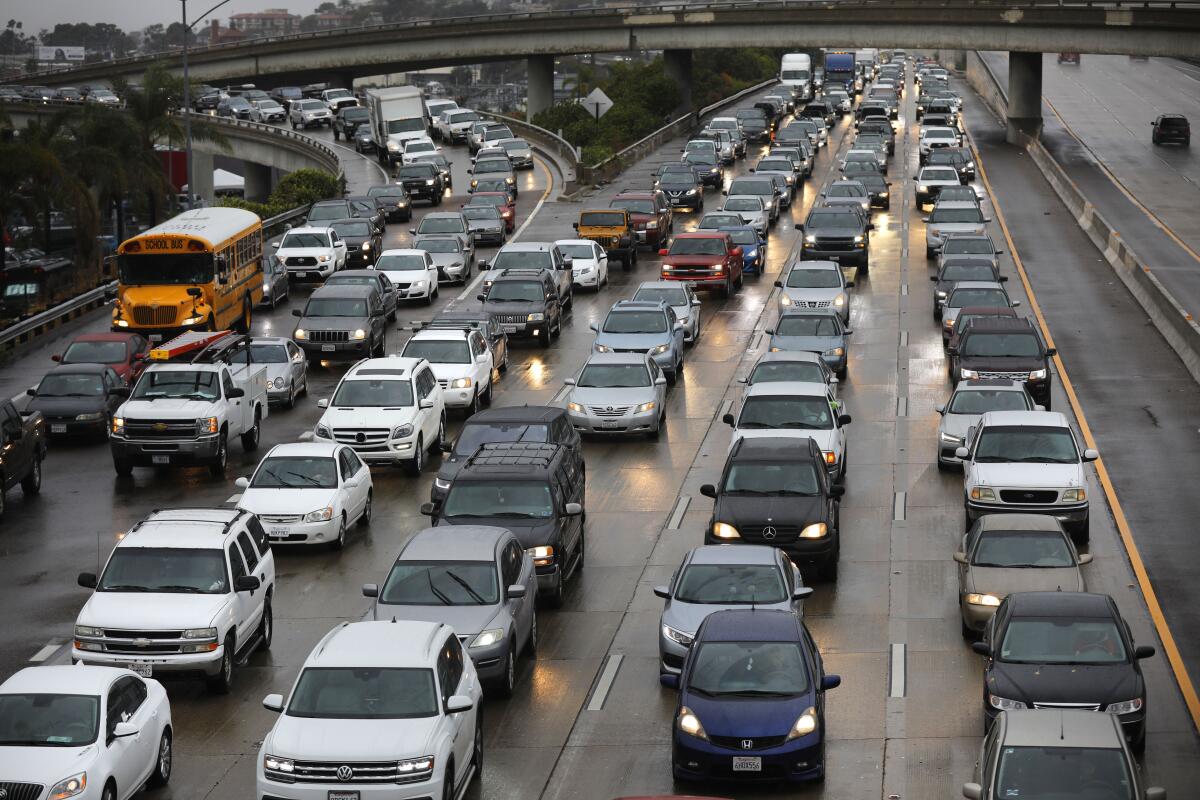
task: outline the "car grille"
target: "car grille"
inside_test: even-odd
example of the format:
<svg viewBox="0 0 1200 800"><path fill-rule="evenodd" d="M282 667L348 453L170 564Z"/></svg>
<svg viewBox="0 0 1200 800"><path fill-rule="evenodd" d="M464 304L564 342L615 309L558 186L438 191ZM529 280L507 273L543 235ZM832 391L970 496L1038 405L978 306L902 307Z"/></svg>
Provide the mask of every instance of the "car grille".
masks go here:
<svg viewBox="0 0 1200 800"><path fill-rule="evenodd" d="M310 342L319 343L330 343L345 342L349 341L350 335L349 331L310 330L307 335Z"/></svg>
<svg viewBox="0 0 1200 800"><path fill-rule="evenodd" d="M845 237L818 237L815 246L820 249L850 249L854 243L853 238Z"/></svg>
<svg viewBox="0 0 1200 800"><path fill-rule="evenodd" d="M722 736L710 736L709 739L712 744L722 747L739 750L761 750L779 746L787 740L785 735L749 738ZM744 742L751 742L751 748L744 747Z"/></svg>
<svg viewBox="0 0 1200 800"><path fill-rule="evenodd" d="M160 307L140 305L132 307L132 315L135 323L139 325L172 325L176 322L177 308L170 306Z"/></svg>
<svg viewBox="0 0 1200 800"><path fill-rule="evenodd" d="M330 762L294 761L294 773L287 776L297 783L360 784L402 784L419 782L429 779L430 773L424 773L414 776L402 775L398 770L398 762ZM339 771L350 770L351 777L347 780L339 776Z"/></svg>
<svg viewBox="0 0 1200 800"><path fill-rule="evenodd" d="M256 516L262 524L293 524L298 523L303 519L302 515L266 515L260 514Z"/></svg>
<svg viewBox="0 0 1200 800"><path fill-rule="evenodd" d="M629 353L644 354L648 352L650 348L619 348L615 347L610 350L615 353Z"/></svg>
<svg viewBox="0 0 1200 800"><path fill-rule="evenodd" d="M137 631L114 629L105 629L102 641L105 652L112 654L149 655L175 654L181 651L181 630L160 631Z"/></svg>
<svg viewBox="0 0 1200 800"><path fill-rule="evenodd" d="M632 406L588 406L589 410L592 415L599 417L618 417L626 415L632 408Z"/></svg>
<svg viewBox="0 0 1200 800"><path fill-rule="evenodd" d="M797 308L826 308L831 306L831 301L806 301L800 300L793 302L793 306Z"/></svg>
<svg viewBox="0 0 1200 800"><path fill-rule="evenodd" d="M285 259L285 266L292 267L303 267L316 266L317 262L316 257L312 256L293 256Z"/></svg>
<svg viewBox="0 0 1200 800"><path fill-rule="evenodd" d="M197 429L195 420L135 420L125 419L125 434L127 438L136 439L166 439L195 438Z"/></svg>
<svg viewBox="0 0 1200 800"><path fill-rule="evenodd" d="M982 379L994 379L1009 380L1019 382L1023 382L1027 380L1029 375L1028 371L1014 372L992 371L981 371L978 376Z"/></svg>
<svg viewBox="0 0 1200 800"><path fill-rule="evenodd" d="M599 235L580 235L582 239L593 241L603 246L615 246L620 244L620 237L607 234L601 234Z"/></svg>
<svg viewBox="0 0 1200 800"><path fill-rule="evenodd" d="M496 320L502 324L525 324L528 320L528 314L500 314L496 316Z"/></svg>
<svg viewBox="0 0 1200 800"><path fill-rule="evenodd" d="M43 785L35 784L0 781L0 788L4 793L5 800L38 800L43 790Z"/></svg>
<svg viewBox="0 0 1200 800"><path fill-rule="evenodd" d="M743 527L739 526L739 532L743 540L758 543L774 544L791 542L797 539L800 530L793 526L765 526Z"/></svg>
<svg viewBox="0 0 1200 800"><path fill-rule="evenodd" d="M1054 490L1010 490L1000 490L1000 498L1004 503L1025 504L1052 504L1058 499L1058 492Z"/></svg>
<svg viewBox="0 0 1200 800"><path fill-rule="evenodd" d="M390 430L386 428L355 428L351 429L333 429L331 433L335 441L341 444L349 445L357 449L380 449L386 446L390 436Z"/></svg>
<svg viewBox="0 0 1200 800"><path fill-rule="evenodd" d="M1034 702L1032 706L1036 709L1071 709L1091 711L1098 711L1101 705L1097 703L1042 703Z"/></svg>

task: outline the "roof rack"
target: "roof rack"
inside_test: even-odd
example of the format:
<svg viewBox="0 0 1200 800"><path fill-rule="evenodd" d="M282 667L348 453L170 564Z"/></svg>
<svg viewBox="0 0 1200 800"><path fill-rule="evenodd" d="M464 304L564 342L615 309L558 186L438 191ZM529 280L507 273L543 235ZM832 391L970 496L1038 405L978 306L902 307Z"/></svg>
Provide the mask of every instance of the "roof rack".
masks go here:
<svg viewBox="0 0 1200 800"><path fill-rule="evenodd" d="M486 466L531 466L548 467L562 446L555 443L529 442L494 442L481 444L465 463L464 468L475 465Z"/></svg>
<svg viewBox="0 0 1200 800"><path fill-rule="evenodd" d="M461 330L465 331L478 330L486 326L486 320L455 320L435 319L429 322L424 323L419 327L414 327L414 331L427 330Z"/></svg>
<svg viewBox="0 0 1200 800"><path fill-rule="evenodd" d="M150 361L162 363L174 361L184 363L213 363L222 362L229 363L233 355L249 346L250 336L226 330L214 332L202 331L190 331L184 332L160 346L151 350L149 356Z"/></svg>
<svg viewBox="0 0 1200 800"><path fill-rule="evenodd" d="M234 525L248 512L243 509L205 508L181 508L179 509L153 509L146 517L139 521L131 528L129 532L134 532L141 528L143 524L149 521L154 517L163 512L202 511L230 511L234 512L232 517L223 524L222 536L228 534ZM178 523L213 524L219 522L214 520L180 518L168 521Z"/></svg>
<svg viewBox="0 0 1200 800"><path fill-rule="evenodd" d="M520 267L518 268L505 268L500 270L498 277L505 276L514 276L521 277L528 276L530 277L539 276L548 270L541 268L536 268Z"/></svg>

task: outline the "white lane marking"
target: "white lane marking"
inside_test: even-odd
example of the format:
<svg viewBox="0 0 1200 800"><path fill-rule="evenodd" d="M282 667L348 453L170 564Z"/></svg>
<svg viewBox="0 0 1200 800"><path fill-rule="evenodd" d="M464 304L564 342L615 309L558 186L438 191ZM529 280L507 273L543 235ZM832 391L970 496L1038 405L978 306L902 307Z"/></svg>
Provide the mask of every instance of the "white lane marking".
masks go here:
<svg viewBox="0 0 1200 800"><path fill-rule="evenodd" d="M906 691L906 645L902 643L892 643L890 647L890 666L889 697L896 698L904 698Z"/></svg>
<svg viewBox="0 0 1200 800"><path fill-rule="evenodd" d="M238 493L230 496L225 502L227 504L235 504L241 500L242 494Z"/></svg>
<svg viewBox="0 0 1200 800"><path fill-rule="evenodd" d="M908 331L900 331L899 347L907 347L909 339L909 335Z"/></svg>
<svg viewBox="0 0 1200 800"><path fill-rule="evenodd" d="M551 401L551 405L556 405L564 400L570 388L568 385L564 384L553 397Z"/></svg>
<svg viewBox="0 0 1200 800"><path fill-rule="evenodd" d="M587 706L587 710L592 711L602 710L608 695L611 689L623 658L622 654L610 654L591 698Z"/></svg>
<svg viewBox="0 0 1200 800"><path fill-rule="evenodd" d="M59 640L51 640L29 659L30 662L37 663L44 662L60 648L64 643Z"/></svg>
<svg viewBox="0 0 1200 800"><path fill-rule="evenodd" d="M895 493L894 497L893 510L894 513L893 518L894 521L904 521L906 510L906 493L902 491Z"/></svg>
<svg viewBox="0 0 1200 800"><path fill-rule="evenodd" d="M903 296L907 296L909 292L908 291L908 284L904 282L901 286L901 293Z"/></svg>
<svg viewBox="0 0 1200 800"><path fill-rule="evenodd" d="M314 434L312 430L308 431L305 431L298 435L298 440L303 441L310 441L314 438Z"/></svg>
<svg viewBox="0 0 1200 800"><path fill-rule="evenodd" d="M903 417L907 416L908 405L906 397L897 397L897 417Z"/></svg>
<svg viewBox="0 0 1200 800"><path fill-rule="evenodd" d="M678 499L674 509L669 519L667 527L668 530L678 530L687 511L690 505L690 495L681 495Z"/></svg>

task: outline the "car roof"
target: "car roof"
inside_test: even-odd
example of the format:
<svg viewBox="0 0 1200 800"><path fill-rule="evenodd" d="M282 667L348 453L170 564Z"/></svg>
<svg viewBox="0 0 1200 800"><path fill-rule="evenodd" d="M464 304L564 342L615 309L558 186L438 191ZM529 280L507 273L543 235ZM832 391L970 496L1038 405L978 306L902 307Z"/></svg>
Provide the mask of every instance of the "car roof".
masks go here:
<svg viewBox="0 0 1200 800"><path fill-rule="evenodd" d="M432 527L423 529L410 538L397 557L397 562L421 560L434 561L492 561L499 542L512 533L508 530L500 527L477 525L454 526L452 535L448 535L445 527Z"/></svg>
<svg viewBox="0 0 1200 800"><path fill-rule="evenodd" d="M462 340L466 338L471 331L461 328L452 328L425 327L415 332L409 341L413 341L421 339L426 340L440 340L447 341Z"/></svg>
<svg viewBox="0 0 1200 800"><path fill-rule="evenodd" d="M437 650L448 634L453 635L452 629L443 623L396 619L392 621L365 621L341 624L323 638L305 661L304 667L354 667L433 668Z"/></svg>
<svg viewBox="0 0 1200 800"><path fill-rule="evenodd" d="M379 280L381 272L373 269L367 269L346 269L335 272L330 278L359 277L368 277Z"/></svg>
<svg viewBox="0 0 1200 800"><path fill-rule="evenodd" d="M424 217L422 221L434 218L460 218L461 216L460 212L454 211L444 211L440 212L435 211L427 213Z"/></svg>
<svg viewBox="0 0 1200 800"><path fill-rule="evenodd" d="M609 313L627 311L662 311L668 306L663 300L617 300L611 307Z"/></svg>
<svg viewBox="0 0 1200 800"><path fill-rule="evenodd" d="M956 292L961 289L1004 289L1003 285L996 281L963 281L956 284L954 290Z"/></svg>
<svg viewBox="0 0 1200 800"><path fill-rule="evenodd" d="M265 457L333 457L341 446L333 442L314 442L294 442L278 444L271 448Z"/></svg>
<svg viewBox="0 0 1200 800"><path fill-rule="evenodd" d="M1088 748L1121 749L1121 734L1118 730L1119 722L1114 715L1106 714L1102 716L1093 711L1074 709L1020 709L1003 712L1005 719L1003 747ZM1102 718L1108 724L1097 724Z"/></svg>
<svg viewBox="0 0 1200 800"><path fill-rule="evenodd" d="M124 668L77 665L53 665L25 667L11 676L0 685L0 694L50 694L103 695L116 678L134 674Z"/></svg>
<svg viewBox="0 0 1200 800"><path fill-rule="evenodd" d="M476 413L467 420L466 425L504 423L549 423L558 418L566 415L565 409L558 407L530 405L514 406L487 408Z"/></svg>
<svg viewBox="0 0 1200 800"><path fill-rule="evenodd" d="M1029 426L1070 428L1070 424L1066 417L1060 412L1052 411L1007 410L1003 411L990 411L982 415L980 426Z"/></svg>
<svg viewBox="0 0 1200 800"><path fill-rule="evenodd" d="M715 544L698 546L689 551L687 560L689 564L775 565L777 561L777 549L768 545L740 544Z"/></svg>
<svg viewBox="0 0 1200 800"><path fill-rule="evenodd" d="M1011 613L1020 616L1035 616L1109 618L1113 617L1112 599L1108 595L1088 592L1041 591L1043 592L1017 592L1009 595L1007 599Z"/></svg>
<svg viewBox="0 0 1200 800"><path fill-rule="evenodd" d="M828 387L825 383L794 381L777 381L775 382L765 382L753 384L747 388L746 396L813 396L828 397Z"/></svg>
<svg viewBox="0 0 1200 800"><path fill-rule="evenodd" d="M980 531L1049 531L1063 533L1063 528L1061 523L1051 515L1041 514L1009 513L1011 514L985 514L980 519Z"/></svg>
<svg viewBox="0 0 1200 800"><path fill-rule="evenodd" d="M111 367L106 363L75 362L77 363L61 364L57 365L49 370L45 376L60 374L101 374Z"/></svg>
<svg viewBox="0 0 1200 800"><path fill-rule="evenodd" d="M287 234L306 233L315 233L328 234L329 230L328 226L303 226L299 227L295 227L285 232L285 237Z"/></svg>
<svg viewBox="0 0 1200 800"><path fill-rule="evenodd" d="M391 255L424 255L427 251L414 248L396 248L394 249L388 249L384 250L380 253L380 257Z"/></svg>
<svg viewBox="0 0 1200 800"><path fill-rule="evenodd" d="M222 549L227 535L234 529L233 524L249 513L238 509L200 508L182 508L153 512L143 520L134 525L126 535L118 542L117 547L137 547Z"/></svg>
<svg viewBox="0 0 1200 800"><path fill-rule="evenodd" d="M498 475L509 474L519 477L537 478L536 472L544 473L553 465L555 457L566 447L552 442L543 443L531 442L498 442L481 444L465 463L459 478L473 473L494 477Z"/></svg>
<svg viewBox="0 0 1200 800"><path fill-rule="evenodd" d="M667 281L658 280L654 281L644 281L640 283L635 290L635 294L642 289L647 288L651 288L662 289L667 288L684 289L686 286L677 281ZM719 229L723 231L734 230L730 228ZM749 229L749 226L744 226L739 229Z"/></svg>
<svg viewBox="0 0 1200 800"><path fill-rule="evenodd" d="M715 641L772 641L791 642L804 641L800 635L800 621L796 615L790 611L769 609L734 609L716 611L709 615L702 625L702 633L696 637L704 642Z"/></svg>
<svg viewBox="0 0 1200 800"><path fill-rule="evenodd" d="M638 365L645 366L647 358L646 353L638 352L613 352L611 353L593 353L588 356L585 366L593 364Z"/></svg>
<svg viewBox="0 0 1200 800"><path fill-rule="evenodd" d="M766 436L762 437L740 438L729 455L729 462L740 461L775 461L794 462L807 460L812 457L811 449L799 447L796 437Z"/></svg>
<svg viewBox="0 0 1200 800"><path fill-rule="evenodd" d="M413 371L425 362L425 358L418 358L397 356L384 357L365 359L357 363L343 376L343 380L360 379L378 379L382 377L399 378L409 379Z"/></svg>
<svg viewBox="0 0 1200 800"><path fill-rule="evenodd" d="M971 333L990 332L1017 333L1031 333L1037 336L1037 331L1030 320L1026 318L1002 317L995 317L988 319L982 319L973 322L969 329Z"/></svg>
<svg viewBox="0 0 1200 800"><path fill-rule="evenodd" d="M637 191L631 190L629 191L623 191L616 194L613 199L627 198L628 199L652 199L656 196L656 192L646 191Z"/></svg>
<svg viewBox="0 0 1200 800"><path fill-rule="evenodd" d="M836 262L825 260L802 260L798 259L790 264L788 268L789 272L794 269L802 268L805 269L820 269L832 271L841 269L840 265Z"/></svg>
<svg viewBox="0 0 1200 800"><path fill-rule="evenodd" d="M129 333L122 333L100 332L98 333L87 333L76 336L71 343L80 342L98 342L119 341L124 343L129 342L132 337L141 334Z"/></svg>
<svg viewBox="0 0 1200 800"><path fill-rule="evenodd" d="M373 286L357 285L336 285L328 286L323 285L317 289L310 295L310 299L318 297L340 297L357 299L360 298L365 298L373 294L379 294Z"/></svg>
<svg viewBox="0 0 1200 800"><path fill-rule="evenodd" d="M251 338L251 345L267 344L276 345L285 345L292 341L290 337L278 336L255 336Z"/></svg>

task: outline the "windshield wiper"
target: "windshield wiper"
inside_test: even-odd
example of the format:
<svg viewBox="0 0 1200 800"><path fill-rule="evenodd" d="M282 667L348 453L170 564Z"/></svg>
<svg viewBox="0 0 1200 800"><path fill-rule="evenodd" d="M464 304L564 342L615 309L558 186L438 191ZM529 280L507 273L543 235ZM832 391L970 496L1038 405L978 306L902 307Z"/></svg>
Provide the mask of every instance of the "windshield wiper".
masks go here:
<svg viewBox="0 0 1200 800"><path fill-rule="evenodd" d="M1072 461L1053 458L1042 456L1031 456L1027 457L1010 459L1015 462L1026 463L1058 463L1062 464L1069 463L1073 463Z"/></svg>
<svg viewBox="0 0 1200 800"><path fill-rule="evenodd" d="M806 429L819 430L824 429L819 426L803 422L784 422L779 425L780 428L801 429Z"/></svg>
<svg viewBox="0 0 1200 800"><path fill-rule="evenodd" d="M284 474L296 477L307 482L311 485L315 486L319 488L323 488L320 481L313 477L290 471Z"/></svg>
<svg viewBox="0 0 1200 800"><path fill-rule="evenodd" d="M73 741L69 742L53 742L42 739L0 739L0 746L40 746L67 747L78 746Z"/></svg>
<svg viewBox="0 0 1200 800"><path fill-rule="evenodd" d="M148 592L152 590L144 586L132 585L104 585L99 588L103 591L132 592Z"/></svg>
<svg viewBox="0 0 1200 800"><path fill-rule="evenodd" d="M507 511L502 512L496 512L486 515L479 515L484 516L500 518L532 518L530 519L545 518L532 513L527 512Z"/></svg>
<svg viewBox="0 0 1200 800"><path fill-rule="evenodd" d="M786 697L791 696L796 693L782 691L768 690L749 689L729 692L720 692L721 695L738 696L753 696L776 697Z"/></svg>
<svg viewBox="0 0 1200 800"><path fill-rule="evenodd" d="M457 583L479 604L486 604L486 601L462 578L453 571L446 570L445 574Z"/></svg>
<svg viewBox="0 0 1200 800"><path fill-rule="evenodd" d="M186 593L204 593L203 590L194 586L182 585L164 585L157 587L158 590L163 591Z"/></svg>
<svg viewBox="0 0 1200 800"><path fill-rule="evenodd" d="M736 427L742 429L768 429L772 427L771 425L759 422L739 422Z"/></svg>
<svg viewBox="0 0 1200 800"><path fill-rule="evenodd" d="M432 573L426 570L427 582L432 593L441 601L443 605L452 605L451 600L443 593L434 586L432 579Z"/></svg>

